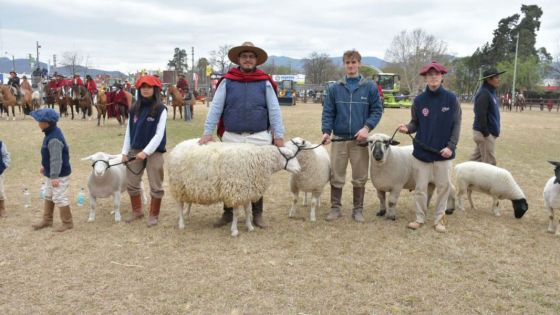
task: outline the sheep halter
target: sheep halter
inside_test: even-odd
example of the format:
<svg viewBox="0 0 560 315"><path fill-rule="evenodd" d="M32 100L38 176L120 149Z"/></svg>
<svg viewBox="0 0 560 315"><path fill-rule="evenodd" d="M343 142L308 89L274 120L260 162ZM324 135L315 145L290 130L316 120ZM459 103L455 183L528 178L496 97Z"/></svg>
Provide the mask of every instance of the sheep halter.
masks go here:
<svg viewBox="0 0 560 315"><path fill-rule="evenodd" d="M281 155L283 156L285 160L286 160L285 165L283 169L286 170L287 170L287 167L290 160L295 158L297 154L297 153L290 157L285 155L280 149L280 147L276 147ZM299 151L299 146L298 148L298 153Z"/></svg>

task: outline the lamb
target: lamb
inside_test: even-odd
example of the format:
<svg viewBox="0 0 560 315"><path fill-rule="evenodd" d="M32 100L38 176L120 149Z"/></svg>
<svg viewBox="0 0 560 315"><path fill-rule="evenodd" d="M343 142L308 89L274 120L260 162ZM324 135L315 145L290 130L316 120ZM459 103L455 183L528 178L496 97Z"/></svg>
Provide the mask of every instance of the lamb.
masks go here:
<svg viewBox="0 0 560 315"><path fill-rule="evenodd" d="M88 178L88 187L90 199L90 210L88 222L95 222L97 198L105 198L113 196L115 222L121 222L120 203L121 195L126 189L127 183L126 166L121 163L122 159L122 155L112 155L102 152L98 152L82 159L83 160L89 160L92 164L92 171ZM141 195L144 204L146 204L147 200L142 191Z"/></svg>
<svg viewBox="0 0 560 315"><path fill-rule="evenodd" d="M555 226L554 219L554 209L560 209L560 162L550 161L548 162L555 166L555 176L551 177L547 182L544 188L543 194L545 203L545 208L549 210L550 213L549 218L548 233L555 233L556 236L560 236L560 224Z"/></svg>
<svg viewBox="0 0 560 315"><path fill-rule="evenodd" d="M478 191L489 195L493 197L492 210L497 217L501 215L498 205L498 200L505 199L511 200L514 210L514 214L517 219L521 219L528 209L528 205L523 192L514 179L510 172L502 168L481 162L469 161L455 165L458 205L459 209L464 210L462 199L463 195L467 193L471 208L475 209L472 199L472 191Z"/></svg>
<svg viewBox="0 0 560 315"><path fill-rule="evenodd" d="M392 220L396 219L395 209L400 193L402 189L414 190L416 186L415 180L413 176L413 145L398 147L399 142L384 134L379 133L368 136L368 140L370 148L370 176L372 183L377 191L377 195L380 202L380 210L376 216L384 216L388 219ZM452 186L448 199L446 213L449 214L453 213L455 200L454 193L454 187ZM436 185L429 184L428 189L428 205ZM388 210L386 206L386 193L389 193Z"/></svg>
<svg viewBox="0 0 560 315"><path fill-rule="evenodd" d="M272 145L259 146L251 144L212 142L204 145L198 145L198 139L190 139L180 143L171 151L168 164L170 191L179 208L179 228L184 229L183 207L186 203L190 214L191 203L206 205L221 203L228 207L235 207L231 229L232 236L238 236L237 221L239 215L240 207L244 206L246 219L246 226L250 232L254 229L251 222L250 202L256 201L262 197L270 184L272 174L283 169L296 173L300 171L300 166L294 152L284 147L276 147Z"/></svg>
<svg viewBox="0 0 560 315"><path fill-rule="evenodd" d="M302 170L297 174L291 174L289 182L291 191L293 196L292 205L289 211L289 217L294 217L297 210L297 204L299 191L304 191L304 205L307 205L307 192L311 193L311 198L310 221L316 222L316 207L318 206L320 197L324 187L329 182L330 176L330 158L328 153L324 146L310 143L300 137L289 140L285 145L295 151Z"/></svg>

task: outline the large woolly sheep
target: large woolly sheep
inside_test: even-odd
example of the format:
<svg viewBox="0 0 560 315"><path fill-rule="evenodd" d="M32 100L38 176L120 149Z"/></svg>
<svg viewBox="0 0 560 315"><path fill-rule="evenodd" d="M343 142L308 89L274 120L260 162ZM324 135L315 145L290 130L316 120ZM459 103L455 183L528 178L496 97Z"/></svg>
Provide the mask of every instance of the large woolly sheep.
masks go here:
<svg viewBox="0 0 560 315"><path fill-rule="evenodd" d="M379 133L368 136L370 152L370 176L372 183L376 189L378 198L380 202L380 210L376 216L384 216L388 219L395 220L396 216L395 208L402 188L410 191L414 190L416 185L413 173L413 145L397 146L399 142L384 134ZM455 200L453 185L448 198L446 213L450 214L453 212ZM428 187L428 204L435 188L434 184L430 183ZM386 205L386 193L389 193L388 207Z"/></svg>
<svg viewBox="0 0 560 315"><path fill-rule="evenodd" d="M261 198L270 184L272 174L283 169L296 173L300 171L300 166L293 151L284 147L276 147L272 145L259 146L251 144L212 142L204 145L198 145L198 139L191 139L180 143L171 151L168 162L170 190L179 207L179 228L184 230L183 206L188 203L189 211L191 203L206 205L221 203L228 207L235 207L231 229L233 237L238 235L237 223L240 207L245 207L246 223L248 230L252 232L250 202L254 202Z"/></svg>
<svg viewBox="0 0 560 315"><path fill-rule="evenodd" d="M289 182L291 192L293 196L292 205L289 211L289 217L294 217L297 210L297 206L299 191L304 192L304 199L307 199L307 192L311 193L311 198L310 221L316 222L316 208L319 203L320 197L325 185L329 182L330 176L330 158L328 153L324 146L311 143L299 137L291 139L286 145L296 153L298 161L301 167L301 171L296 174L291 174Z"/></svg>
<svg viewBox="0 0 560 315"><path fill-rule="evenodd" d="M548 232L553 233L560 237L560 224L555 225L554 218L554 209L560 209L560 162L548 161L555 166L555 176L551 177L547 182L544 188L543 194L545 203L545 207L549 212L549 220Z"/></svg>
<svg viewBox="0 0 560 315"><path fill-rule="evenodd" d="M470 205L473 210L475 209L472 199L472 190L491 195L493 199L492 210L496 216L500 216L500 210L498 206L498 200L507 199L511 200L514 210L514 214L517 219L522 218L524 214L528 209L528 205L523 192L514 179L510 172L505 169L485 163L472 161L456 164L455 168L458 204L459 209L464 210L464 206L462 200L463 195L467 193Z"/></svg>
<svg viewBox="0 0 560 315"><path fill-rule="evenodd" d="M88 222L94 222L96 217L96 212L97 198L107 198L113 196L115 222L121 222L120 206L121 194L126 190L127 182L126 166L121 163L122 159L122 155L112 155L102 152L98 152L82 159L92 162L92 171L88 178L88 188L90 199L90 209ZM144 205L146 203L146 199L143 189L141 194Z"/></svg>

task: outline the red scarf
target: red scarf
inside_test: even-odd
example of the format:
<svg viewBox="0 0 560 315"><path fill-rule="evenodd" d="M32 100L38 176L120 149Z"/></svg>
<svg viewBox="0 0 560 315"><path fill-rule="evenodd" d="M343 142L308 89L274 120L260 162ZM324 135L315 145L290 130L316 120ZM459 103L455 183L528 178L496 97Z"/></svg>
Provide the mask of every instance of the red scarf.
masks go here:
<svg viewBox="0 0 560 315"><path fill-rule="evenodd" d="M239 68L231 68L218 82L216 88L217 88L224 78L230 80L238 81L243 82L251 82L267 80L270 82L276 94L277 92L277 85L275 81L267 74L263 70L257 69L253 72L249 72L249 73L239 70ZM225 128L222 114L217 126L217 135L221 138L225 132Z"/></svg>

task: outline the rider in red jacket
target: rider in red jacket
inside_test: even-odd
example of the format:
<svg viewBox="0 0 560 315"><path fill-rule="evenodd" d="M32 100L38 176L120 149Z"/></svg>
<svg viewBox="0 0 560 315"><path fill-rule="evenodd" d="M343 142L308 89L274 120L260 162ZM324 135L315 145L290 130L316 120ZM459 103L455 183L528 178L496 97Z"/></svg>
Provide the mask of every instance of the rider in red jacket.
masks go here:
<svg viewBox="0 0 560 315"><path fill-rule="evenodd" d="M73 81L72 79L72 84L77 85L85 86L84 85L84 84L79 74L74 74Z"/></svg>

